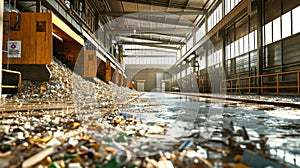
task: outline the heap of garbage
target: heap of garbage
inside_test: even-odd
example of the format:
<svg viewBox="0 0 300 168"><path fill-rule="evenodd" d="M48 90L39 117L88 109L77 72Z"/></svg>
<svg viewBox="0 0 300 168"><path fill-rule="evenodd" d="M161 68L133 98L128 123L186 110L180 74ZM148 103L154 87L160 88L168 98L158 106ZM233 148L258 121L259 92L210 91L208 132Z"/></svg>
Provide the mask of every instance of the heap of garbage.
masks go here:
<svg viewBox="0 0 300 168"><path fill-rule="evenodd" d="M97 78L91 80L87 80L83 78L77 74L73 72L64 64L60 61L54 57L51 63L48 67L51 72L51 77L49 81L32 81L26 80L22 81L22 91L13 96L10 101L16 102L20 101L24 101L31 102L29 101L52 102L62 102L75 101L79 99L83 101L87 100L97 102L99 107L109 107L121 102L125 103L133 95L138 93L126 87L121 87L116 85L112 83L106 83Z"/></svg>
<svg viewBox="0 0 300 168"><path fill-rule="evenodd" d="M268 142L269 137L251 133L244 127L236 127L233 122L224 123L213 129L212 136L205 138L201 136L201 129L188 130L187 134L171 137L167 134L170 129L174 128L172 124L167 122L154 122L148 119L141 119L136 116L147 112L156 113L164 110L160 106L151 107L148 101L140 102L138 98L139 93L130 90L113 84L107 84L98 79L86 80L73 73L63 64L57 60L53 60L50 67L53 75L48 82L23 82L23 92L16 95L11 99L30 101L34 100L45 101L59 101L64 102L73 101L78 108L65 110L65 109L18 111L0 114L0 167L6 168L17 167L79 168L88 167L119 168L123 167L130 168L140 167L149 168L184 168L188 167L207 168L233 167L237 168L258 167L270 167L277 168L293 166L297 167L298 163L296 159L298 155L294 157L294 164L287 164L278 158L276 154L270 152L272 147ZM71 82L75 79L76 83Z"/></svg>
<svg viewBox="0 0 300 168"><path fill-rule="evenodd" d="M40 167L61 168L68 167L75 168L92 167L115 168L127 167L130 168L138 167L153 168L173 168L198 167L202 168L223 167L270 167L279 168L285 166L271 157L268 149L267 138L253 135L249 135L246 127L236 128L233 122L223 124L222 128L216 128L210 138L204 140L199 131L193 131L189 134L176 139L167 141L162 138L171 126L165 123L154 123L150 121L143 121L139 120L133 115L115 110L101 117L94 117L98 114L91 115L90 121L82 121L74 111L67 111L48 111L29 113L13 113L9 115L2 115L0 119L0 163L1 167Z"/></svg>

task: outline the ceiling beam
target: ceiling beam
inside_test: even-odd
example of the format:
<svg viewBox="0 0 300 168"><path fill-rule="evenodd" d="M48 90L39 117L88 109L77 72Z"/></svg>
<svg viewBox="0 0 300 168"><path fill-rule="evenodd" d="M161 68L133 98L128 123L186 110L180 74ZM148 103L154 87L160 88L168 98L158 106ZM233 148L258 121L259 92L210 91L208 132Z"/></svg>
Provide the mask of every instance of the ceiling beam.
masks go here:
<svg viewBox="0 0 300 168"><path fill-rule="evenodd" d="M166 52L176 54L176 53L174 50L173 52L164 50L163 49L159 49L145 48L125 48L125 51L137 51L141 50L146 51L151 51L162 52Z"/></svg>
<svg viewBox="0 0 300 168"><path fill-rule="evenodd" d="M158 33L169 34L167 35L172 36L172 34L183 34L192 33L193 31L193 29L191 28L155 28L151 29L147 28L138 30L132 28L130 29L121 29L107 30L106 33L111 34L131 34L129 35L138 34Z"/></svg>
<svg viewBox="0 0 300 168"><path fill-rule="evenodd" d="M142 4L157 6L164 7L174 8L181 9L194 10L201 11L205 11L205 9L204 8L192 7L187 6L183 4L167 3L160 2L156 1L142 0L116 0L119 1L128 2Z"/></svg>
<svg viewBox="0 0 300 168"><path fill-rule="evenodd" d="M143 16L135 15L126 15L121 18L124 18L129 19L142 21L149 22L160 23L172 25L183 26L190 27L194 27L193 23L188 21L182 22L178 22L178 19L176 19L168 18L167 20L163 19L165 18L153 17L153 15L148 14L150 15L141 15ZM168 16L167 14L166 16ZM170 16L172 16L171 14Z"/></svg>
<svg viewBox="0 0 300 168"><path fill-rule="evenodd" d="M131 14L144 15L148 16L147 15L155 16L158 15L156 16L164 15L168 16L169 15L203 15L207 12L201 11L193 11L179 12L169 11L171 12L159 11L151 12L135 11L129 11L131 12L125 11L127 12L123 11L125 12L104 12L100 13L100 15L115 16L121 16Z"/></svg>
<svg viewBox="0 0 300 168"><path fill-rule="evenodd" d="M176 53L175 55L170 55L156 54L135 54L131 55L125 55L122 57L176 57Z"/></svg>
<svg viewBox="0 0 300 168"><path fill-rule="evenodd" d="M154 38L148 37L137 35L131 35L129 36L121 36L119 37L123 38L121 37L134 39L147 40L156 41L165 43L169 43L170 41L171 40L162 40L159 38ZM177 42L171 41L173 43L179 45L184 45L187 43L183 42ZM170 36L169 38L171 38Z"/></svg>
<svg viewBox="0 0 300 168"><path fill-rule="evenodd" d="M185 35L177 34L171 34L173 35L163 33L153 32L146 32L142 34L150 34L155 35L162 36L170 38L173 37L185 39L187 37ZM137 35L139 35L138 33ZM140 35L142 35L141 33Z"/></svg>
<svg viewBox="0 0 300 168"><path fill-rule="evenodd" d="M165 44L172 45L181 45L176 42L137 42L125 41L121 41L119 42L117 43L120 44L126 44L141 45L141 44L154 45L152 44L157 45Z"/></svg>
<svg viewBox="0 0 300 168"><path fill-rule="evenodd" d="M135 45L145 46L159 48L169 49L172 50L179 50L180 48L175 47L165 46L153 44L149 44L141 43L142 44L137 44Z"/></svg>

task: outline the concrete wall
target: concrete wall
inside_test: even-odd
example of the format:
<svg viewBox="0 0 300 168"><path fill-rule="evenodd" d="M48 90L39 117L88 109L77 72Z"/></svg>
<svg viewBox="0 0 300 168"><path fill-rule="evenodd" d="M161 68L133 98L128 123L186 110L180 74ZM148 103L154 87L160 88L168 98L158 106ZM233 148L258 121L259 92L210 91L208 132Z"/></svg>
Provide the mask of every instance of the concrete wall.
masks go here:
<svg viewBox="0 0 300 168"><path fill-rule="evenodd" d="M160 69L146 69L144 70L139 71L141 72L136 73L134 77L132 79L135 83L135 89L137 89L137 80L145 80L144 87L144 91L148 92L160 90L162 88L156 88L156 82L157 84L156 78L156 74L159 73L169 73L165 71ZM166 90L167 91L169 91L168 87ZM169 75L165 75L163 76L167 76ZM169 79L165 79L163 80L167 80Z"/></svg>

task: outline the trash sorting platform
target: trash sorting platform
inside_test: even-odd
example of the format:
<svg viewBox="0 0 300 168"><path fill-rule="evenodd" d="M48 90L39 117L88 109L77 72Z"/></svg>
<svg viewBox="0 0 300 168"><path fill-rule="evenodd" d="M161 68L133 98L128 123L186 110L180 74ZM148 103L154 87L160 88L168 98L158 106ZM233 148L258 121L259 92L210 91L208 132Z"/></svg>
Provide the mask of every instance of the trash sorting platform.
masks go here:
<svg viewBox="0 0 300 168"><path fill-rule="evenodd" d="M239 103L225 101L221 103L208 98L203 99L184 96L159 93L142 93L97 80L85 80L73 73L59 61L53 61L50 68L53 75L49 82L23 82L23 91L14 96L5 98L1 103L0 128L0 167L27 167L72 168L95 167L112 168L125 167L132 168L136 167L155 168L184 168L189 167L206 168L233 167L237 168L258 167L300 167L299 119L281 119L265 112L270 109L248 109L247 105L242 107L237 107ZM72 80L77 82L72 85Z"/></svg>

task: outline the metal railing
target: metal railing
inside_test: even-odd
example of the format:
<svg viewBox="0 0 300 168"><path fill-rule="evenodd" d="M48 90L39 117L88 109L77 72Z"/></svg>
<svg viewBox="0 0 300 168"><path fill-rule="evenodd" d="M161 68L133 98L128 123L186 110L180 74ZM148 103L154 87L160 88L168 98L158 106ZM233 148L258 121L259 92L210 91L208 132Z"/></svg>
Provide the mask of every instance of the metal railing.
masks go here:
<svg viewBox="0 0 300 168"><path fill-rule="evenodd" d="M252 94L253 93L259 93L263 94L272 93L278 95L280 95L280 93L288 94L288 93L292 94L296 94L296 92L299 97L300 95L300 70L296 70L298 71L281 72L272 74L268 74L239 78L229 79L221 81L221 83L220 87L221 91L226 91L226 92L231 94L235 93L239 94L244 93ZM259 83L260 81L260 85L259 87Z"/></svg>
<svg viewBox="0 0 300 168"><path fill-rule="evenodd" d="M18 91L20 91L22 87L22 77L21 72L11 70L3 69L2 70L2 71L8 73L17 74L18 76L18 85L3 85L0 87L8 89L13 89L18 88Z"/></svg>
<svg viewBox="0 0 300 168"><path fill-rule="evenodd" d="M208 92L206 91L210 89L210 83L208 82L211 82L207 79L199 79L199 92L203 93Z"/></svg>

